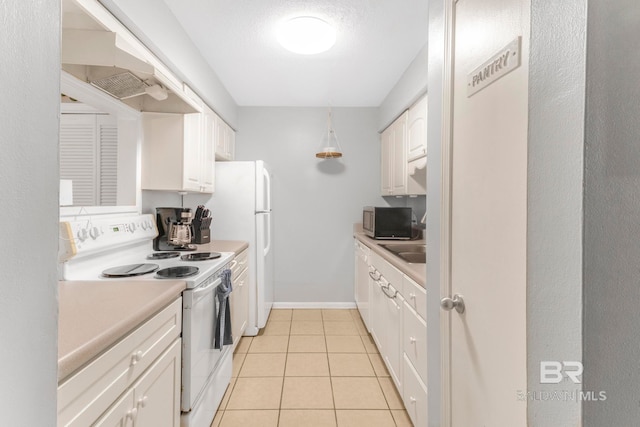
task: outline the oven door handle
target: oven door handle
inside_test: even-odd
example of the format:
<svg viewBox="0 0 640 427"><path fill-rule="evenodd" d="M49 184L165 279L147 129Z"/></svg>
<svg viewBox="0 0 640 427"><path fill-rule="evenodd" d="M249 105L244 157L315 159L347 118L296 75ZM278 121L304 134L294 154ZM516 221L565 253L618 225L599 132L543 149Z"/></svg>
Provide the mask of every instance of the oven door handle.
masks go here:
<svg viewBox="0 0 640 427"><path fill-rule="evenodd" d="M222 279L221 278L217 278L217 279L208 285L202 288L196 288L193 292L193 296L195 297L203 293L204 293L208 292L211 288L215 288L216 287L222 283Z"/></svg>

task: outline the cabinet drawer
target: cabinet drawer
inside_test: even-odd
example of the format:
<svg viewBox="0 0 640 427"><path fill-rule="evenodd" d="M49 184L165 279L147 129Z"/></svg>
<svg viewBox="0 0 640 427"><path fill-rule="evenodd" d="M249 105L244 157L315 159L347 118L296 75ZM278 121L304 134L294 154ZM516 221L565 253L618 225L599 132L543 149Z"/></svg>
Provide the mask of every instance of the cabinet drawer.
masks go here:
<svg viewBox="0 0 640 427"><path fill-rule="evenodd" d="M375 268L386 280L389 283L396 289L402 293L403 279L403 274L395 267L381 257L377 254L372 252L371 255L371 263Z"/></svg>
<svg viewBox="0 0 640 427"><path fill-rule="evenodd" d="M426 290L408 277L404 275L403 280L403 286L402 293L407 303L414 310L421 316L423 320L426 320Z"/></svg>
<svg viewBox="0 0 640 427"><path fill-rule="evenodd" d="M427 364L426 323L411 308L405 301L405 306L403 312L403 350L424 382L427 376Z"/></svg>
<svg viewBox="0 0 640 427"><path fill-rule="evenodd" d="M246 249L239 254L234 258L232 268L231 266L232 274L232 280L236 281L235 280L243 270L247 269L248 265L248 250Z"/></svg>
<svg viewBox="0 0 640 427"><path fill-rule="evenodd" d="M404 376L403 398L406 410L412 422L415 427L427 427L427 390L405 354L404 361L403 378Z"/></svg>
<svg viewBox="0 0 640 427"><path fill-rule="evenodd" d="M158 357L181 333L182 298L178 299L152 318L144 323L80 371L58 386L58 426L90 426Z"/></svg>

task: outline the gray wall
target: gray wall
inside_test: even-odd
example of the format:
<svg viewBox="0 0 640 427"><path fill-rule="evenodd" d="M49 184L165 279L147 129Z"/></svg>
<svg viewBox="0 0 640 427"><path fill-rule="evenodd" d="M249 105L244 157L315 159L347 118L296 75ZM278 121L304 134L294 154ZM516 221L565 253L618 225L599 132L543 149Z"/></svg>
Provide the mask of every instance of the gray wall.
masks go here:
<svg viewBox="0 0 640 427"><path fill-rule="evenodd" d="M0 268L2 272L0 291L0 362L2 369L0 376L0 424L10 426L56 426L57 354L57 272L58 216L58 130L60 66L60 2L50 1L37 3L10 0L0 2L0 14L3 24L0 30L0 51L3 55L0 77L3 95L0 99L0 114L2 118L0 129L0 199L3 212L11 214L10 225L3 229L3 243L0 247Z"/></svg>
<svg viewBox="0 0 640 427"><path fill-rule="evenodd" d="M353 287L354 264L352 228L354 223L361 222L362 207L366 205L385 205L380 194L380 148L376 108L333 108L333 125L345 155L342 159L322 160L315 158L315 152L320 148L322 135L326 128L327 108L288 108L240 107L239 112L240 131L236 135L236 160L264 160L270 165L273 174L272 193L274 211L275 301L282 302L354 302Z"/></svg>
<svg viewBox="0 0 640 427"><path fill-rule="evenodd" d="M235 102L215 73L204 59L189 37L163 1L147 0L128 1L124 0L100 0L100 2L149 48L160 59L177 75L199 94L201 98L225 120L232 127L237 128L237 107Z"/></svg>
<svg viewBox="0 0 640 427"><path fill-rule="evenodd" d="M528 191L527 226L527 348L528 388L530 392L581 391L581 385L566 381L556 384L540 384L540 361L582 361L582 202L585 82L586 4L584 0L569 0L561 2L534 0L532 4L531 44L529 90ZM578 426L581 415L580 401L534 400L528 402L528 425L532 427L561 426ZM613 424L599 422L600 426Z"/></svg>
<svg viewBox="0 0 640 427"><path fill-rule="evenodd" d="M385 98L379 108L378 127L379 132L383 130L396 119L399 115L416 101L427 91L427 75L428 49L429 43L427 43L419 52L389 93ZM425 32L428 30L425 24Z"/></svg>
<svg viewBox="0 0 640 427"><path fill-rule="evenodd" d="M640 133L640 50L637 45L640 35L640 11L636 0L622 0L614 2L588 1L586 136L585 159L584 222L584 390L607 391L607 401L584 403L584 427L637 425L640 414L640 364L640 347L638 338L640 333L640 276L639 272L640 246L640 147L638 140Z"/></svg>

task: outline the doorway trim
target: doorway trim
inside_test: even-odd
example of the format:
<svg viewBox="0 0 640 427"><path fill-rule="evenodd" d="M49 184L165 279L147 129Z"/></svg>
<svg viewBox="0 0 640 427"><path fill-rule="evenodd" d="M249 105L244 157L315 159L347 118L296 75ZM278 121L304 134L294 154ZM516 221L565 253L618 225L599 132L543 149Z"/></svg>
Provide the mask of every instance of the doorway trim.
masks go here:
<svg viewBox="0 0 640 427"><path fill-rule="evenodd" d="M444 42L443 87L441 135L441 194L440 215L441 219L440 230L440 273L440 298L451 295L451 246L452 228L451 207L452 193L453 115L453 85L454 67L453 60L455 17L455 4L458 0L446 0L444 6L444 20L443 24ZM452 422L451 387L451 312L440 310L441 363L441 387L442 399L441 418L443 427L450 427Z"/></svg>

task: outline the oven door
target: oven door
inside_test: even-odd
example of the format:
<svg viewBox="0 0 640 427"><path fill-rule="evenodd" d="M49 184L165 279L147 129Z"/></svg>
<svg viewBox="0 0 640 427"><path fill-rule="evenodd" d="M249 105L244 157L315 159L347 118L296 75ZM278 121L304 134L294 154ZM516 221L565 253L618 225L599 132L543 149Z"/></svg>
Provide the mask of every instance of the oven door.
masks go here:
<svg viewBox="0 0 640 427"><path fill-rule="evenodd" d="M182 411L187 412L191 410L205 386L209 377L215 369L220 359L222 354L220 349L214 349L214 336L219 306L216 296L216 290L222 279L212 277L194 289L188 289L183 292L183 330L182 343L183 347L182 392Z"/></svg>

